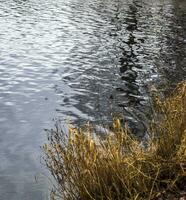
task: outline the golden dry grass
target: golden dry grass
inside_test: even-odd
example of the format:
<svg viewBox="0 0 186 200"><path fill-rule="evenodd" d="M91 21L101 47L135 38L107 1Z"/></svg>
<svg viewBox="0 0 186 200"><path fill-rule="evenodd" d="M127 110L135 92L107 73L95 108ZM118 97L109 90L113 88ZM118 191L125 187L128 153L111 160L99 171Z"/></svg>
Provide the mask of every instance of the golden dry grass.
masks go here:
<svg viewBox="0 0 186 200"><path fill-rule="evenodd" d="M142 144L132 135L126 125L121 125L119 119L114 120L113 129L104 140L93 134L90 125L83 130L76 128L69 128L69 133L66 135L58 125L55 130L50 131L49 143L44 145L46 165L51 172L57 183L55 192L52 193L51 199L76 200L145 200L156 199L171 192L174 193L179 193L180 190L184 191L186 183L186 92L186 83L180 83L170 97L162 101L157 97L155 102L155 113L151 128L151 138L148 142L148 147L144 148Z"/></svg>

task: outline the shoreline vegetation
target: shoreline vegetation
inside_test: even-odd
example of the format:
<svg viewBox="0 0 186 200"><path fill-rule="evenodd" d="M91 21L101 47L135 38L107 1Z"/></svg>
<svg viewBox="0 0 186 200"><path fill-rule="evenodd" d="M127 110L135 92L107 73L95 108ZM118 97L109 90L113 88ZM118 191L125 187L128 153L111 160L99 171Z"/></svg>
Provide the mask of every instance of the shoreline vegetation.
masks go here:
<svg viewBox="0 0 186 200"><path fill-rule="evenodd" d="M44 145L45 160L47 168L49 169L56 182L54 190L51 193L51 199L76 200L161 200L186 199L186 82L181 82L169 97L162 100L157 95L154 99L154 111L152 123L149 126L149 134L147 145L143 145L143 142L138 140L131 132L126 124L121 124L119 119L114 119L113 128L109 132L104 139L93 133L93 130L89 124L84 129L73 127L69 128L68 134L63 132L59 125L54 129L49 131L48 143Z"/></svg>

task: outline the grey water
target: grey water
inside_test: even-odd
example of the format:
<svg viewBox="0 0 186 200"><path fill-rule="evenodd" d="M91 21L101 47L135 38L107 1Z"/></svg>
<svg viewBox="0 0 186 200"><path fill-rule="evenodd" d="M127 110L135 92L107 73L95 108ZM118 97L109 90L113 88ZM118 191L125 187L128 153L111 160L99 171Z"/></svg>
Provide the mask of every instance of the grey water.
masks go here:
<svg viewBox="0 0 186 200"><path fill-rule="evenodd" d="M144 132L150 109L149 101L149 87L154 84L166 94L179 82L186 79L186 2L181 0L57 0L0 0L0 200L41 200L48 199L48 195L50 182L42 159L42 151L40 147L46 142L46 134L44 129L52 128L56 120L65 125L69 119L78 125L88 121L95 123L105 123L112 118L112 114L123 114L137 133Z"/></svg>

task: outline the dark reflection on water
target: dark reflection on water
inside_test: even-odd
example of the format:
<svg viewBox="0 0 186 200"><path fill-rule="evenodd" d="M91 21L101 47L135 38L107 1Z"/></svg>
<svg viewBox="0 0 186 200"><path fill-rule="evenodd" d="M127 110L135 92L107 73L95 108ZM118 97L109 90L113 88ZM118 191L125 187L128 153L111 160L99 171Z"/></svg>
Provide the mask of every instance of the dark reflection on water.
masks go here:
<svg viewBox="0 0 186 200"><path fill-rule="evenodd" d="M139 62L138 55L146 55L141 48L144 42L144 38L140 38L135 34L139 31L138 28L138 14L141 7L138 1L134 1L129 4L128 9L125 13L124 18L124 24L126 25L124 34L124 38L120 38L119 45L121 56L119 60L119 67L121 75L122 87L116 88L116 90L122 92L122 97L119 101L118 106L123 108L124 110L125 117L130 125L132 125L133 131L137 130L139 132L143 132L144 134L146 128L145 123L141 122L140 116L141 114L138 109L139 105L142 109L142 105L145 100L145 96L140 89L140 85L138 77L139 75L139 69L140 71L144 68ZM128 110L132 108L132 112ZM144 121L145 119L143 114L143 116Z"/></svg>
<svg viewBox="0 0 186 200"><path fill-rule="evenodd" d="M69 118L77 123L83 123L88 120L96 123L105 123L111 120L111 113L124 113L128 122L138 135L145 130L150 110L148 88L153 83L163 87L166 92L178 82L186 78L185 60L186 46L186 13L184 1L176 1L168 0L164 1L134 0L121 1L101 0L65 0L39 0L0 0L0 133L0 199L22 200L41 199L46 199L48 188L48 182L41 174L43 170L40 161L41 151L39 147L44 143L46 136L43 129L53 127L53 118L61 120L65 125L65 120ZM35 174L38 180L34 179Z"/></svg>

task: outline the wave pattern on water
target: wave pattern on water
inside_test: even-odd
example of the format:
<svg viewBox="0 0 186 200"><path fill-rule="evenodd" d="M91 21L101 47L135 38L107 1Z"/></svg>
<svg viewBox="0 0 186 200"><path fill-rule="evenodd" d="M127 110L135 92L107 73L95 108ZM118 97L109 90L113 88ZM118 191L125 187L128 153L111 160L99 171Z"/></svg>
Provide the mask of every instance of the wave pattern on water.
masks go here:
<svg viewBox="0 0 186 200"><path fill-rule="evenodd" d="M130 0L123 1L119 0L54 0L4 0L0 0L0 133L0 184L0 199L5 199L17 200L44 199L47 192L46 180L39 176L41 180L34 182L34 175L42 171L39 160L40 152L39 146L44 143L46 135L42 130L53 126L52 118L56 118L64 122L68 118L79 124L89 120L97 124L108 122L112 118L110 113L124 113L127 121L138 134L144 131L148 122L150 109L148 92L150 84L154 83L169 84L169 88L174 86L177 82L186 78L185 69L186 29L185 25L186 13L181 0L174 1Z"/></svg>

